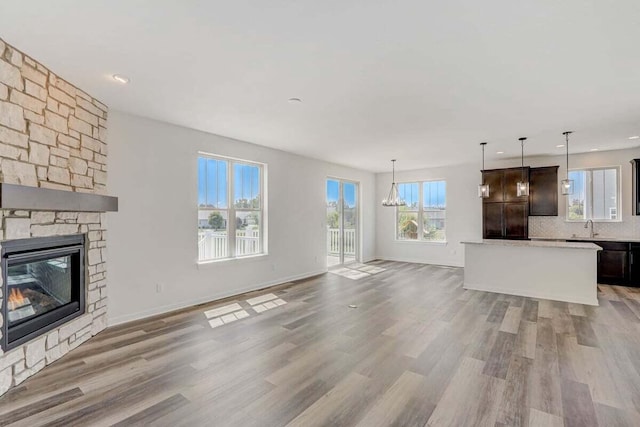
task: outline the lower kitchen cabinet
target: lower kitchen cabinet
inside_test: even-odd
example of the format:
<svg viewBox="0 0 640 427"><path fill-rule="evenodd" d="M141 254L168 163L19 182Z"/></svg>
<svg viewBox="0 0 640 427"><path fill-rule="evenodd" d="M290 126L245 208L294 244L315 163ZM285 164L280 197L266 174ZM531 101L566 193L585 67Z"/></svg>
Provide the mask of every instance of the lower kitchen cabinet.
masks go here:
<svg viewBox="0 0 640 427"><path fill-rule="evenodd" d="M628 284L630 275L629 268L630 264L629 259L630 243L626 242L608 241L596 241L595 243L603 248L598 255L598 282L606 284Z"/></svg>
<svg viewBox="0 0 640 427"><path fill-rule="evenodd" d="M636 243L632 243L629 254L629 266L630 264L629 273L629 281L631 286L640 287L640 244Z"/></svg>
<svg viewBox="0 0 640 427"><path fill-rule="evenodd" d="M597 267L598 283L605 284L633 286L640 286L640 243L634 243L615 241L585 240L571 240L594 243L602 248L598 253L598 265Z"/></svg>
<svg viewBox="0 0 640 427"><path fill-rule="evenodd" d="M598 282L605 284L627 284L629 281L629 251L613 250L601 250L598 255Z"/></svg>

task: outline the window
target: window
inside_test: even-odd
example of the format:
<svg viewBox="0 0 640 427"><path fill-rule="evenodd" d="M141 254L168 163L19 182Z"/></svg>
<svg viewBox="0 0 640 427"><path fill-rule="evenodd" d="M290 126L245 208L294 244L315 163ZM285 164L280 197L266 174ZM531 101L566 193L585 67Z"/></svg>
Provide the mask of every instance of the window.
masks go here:
<svg viewBox="0 0 640 427"><path fill-rule="evenodd" d="M428 181L427 182L405 183L398 184L399 196L408 204L398 208L396 213L397 235L397 240L408 240L442 242L446 240L445 230L446 216L446 181Z"/></svg>
<svg viewBox="0 0 640 427"><path fill-rule="evenodd" d="M619 167L610 167L608 168L594 168L569 171L569 179L574 180L574 190L573 194L567 197L567 221L585 221L590 219L598 221L615 221L620 219L618 213L620 210Z"/></svg>
<svg viewBox="0 0 640 427"><path fill-rule="evenodd" d="M198 237L199 261L204 261L240 257L264 253L263 177L264 165L258 163L201 154L198 158ZM228 236L236 236L230 240Z"/></svg>

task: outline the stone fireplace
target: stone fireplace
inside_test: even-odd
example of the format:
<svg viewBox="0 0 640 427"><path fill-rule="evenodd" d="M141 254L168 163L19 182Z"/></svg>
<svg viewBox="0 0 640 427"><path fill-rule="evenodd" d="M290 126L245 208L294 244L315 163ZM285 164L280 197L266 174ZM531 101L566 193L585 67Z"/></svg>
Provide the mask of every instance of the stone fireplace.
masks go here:
<svg viewBox="0 0 640 427"><path fill-rule="evenodd" d="M83 343L106 327L107 293L106 211L114 210L115 199L106 196L107 152L106 138L107 120L107 107L86 93L67 82L38 62L0 39L0 248L1 252L0 315L0 395Z"/></svg>

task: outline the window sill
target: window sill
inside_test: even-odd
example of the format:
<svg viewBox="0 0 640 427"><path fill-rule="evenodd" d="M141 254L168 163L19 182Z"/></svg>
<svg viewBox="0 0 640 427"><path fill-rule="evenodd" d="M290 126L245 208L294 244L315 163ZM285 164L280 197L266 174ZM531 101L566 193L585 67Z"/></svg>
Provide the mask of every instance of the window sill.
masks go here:
<svg viewBox="0 0 640 427"><path fill-rule="evenodd" d="M420 244L434 245L441 246L446 246L448 243L448 241L436 241L416 240L409 240L395 239L396 244L397 243L401 243Z"/></svg>
<svg viewBox="0 0 640 427"><path fill-rule="evenodd" d="M212 266L229 263L237 263L256 262L268 257L268 253L257 254L248 256L232 258L215 259L213 260L197 261L196 264L198 269L202 268L206 268L208 266Z"/></svg>

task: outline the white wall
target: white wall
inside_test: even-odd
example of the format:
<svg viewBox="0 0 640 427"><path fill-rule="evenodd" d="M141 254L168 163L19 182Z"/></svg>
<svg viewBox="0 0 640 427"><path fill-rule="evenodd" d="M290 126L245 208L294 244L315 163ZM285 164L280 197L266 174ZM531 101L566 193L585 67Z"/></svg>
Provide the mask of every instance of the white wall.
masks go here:
<svg viewBox="0 0 640 427"><path fill-rule="evenodd" d="M446 235L447 243L436 243L395 240L395 209L381 206L380 201L388 194L392 178L390 173L376 175L377 196L376 201L376 253L378 258L390 260L457 266L463 266L463 246L459 241L481 238L482 214L482 205L477 196L477 188L480 178L480 166L471 164L400 172L396 172L396 182L411 182L433 180L445 180L447 185Z"/></svg>
<svg viewBox="0 0 640 427"><path fill-rule="evenodd" d="M371 173L322 162L240 141L113 111L109 115L108 147L109 193L119 197L120 211L109 215L109 321L111 325L211 300L326 271L326 230L325 183L328 175L360 182L361 253L364 262L375 257L375 176ZM268 164L268 255L244 260L234 260L203 265L197 265L197 155L199 151L261 162ZM156 284L161 284L162 292L156 293Z"/></svg>
<svg viewBox="0 0 640 427"><path fill-rule="evenodd" d="M393 260L457 266L464 266L463 246L459 241L480 239L482 235L482 202L477 196L477 186L481 181L480 152L478 152L479 163L474 164L400 172L396 172L396 181L403 182L443 179L447 181L447 244L399 241L395 240L394 218L394 208L383 208L379 203L388 193L391 182L391 173L376 175L377 196L376 201L376 253L378 258ZM600 230L602 235L608 237L640 236L640 218L631 216L631 203L632 181L630 159L640 158L640 148L625 150L607 151L570 155L570 168L609 166L621 166L622 216L623 222L609 224L597 223L595 228ZM566 208L563 196L559 194L559 217L532 218L530 224L530 233L533 224L536 234L547 236L554 234L562 234L558 237L567 237L566 233L582 235L583 225L564 222ZM529 158L525 158L525 164L533 167L559 165L559 180L566 175L565 157L561 155ZM520 166L520 158L504 160L487 159L486 169Z"/></svg>

